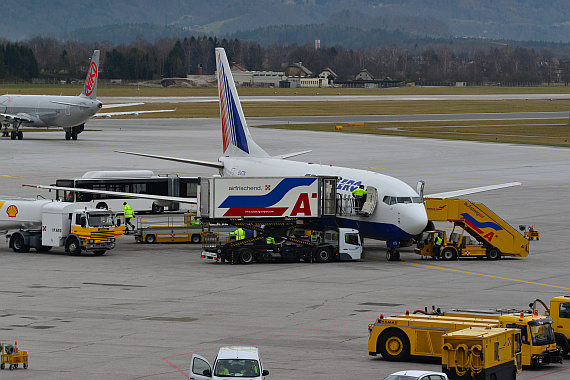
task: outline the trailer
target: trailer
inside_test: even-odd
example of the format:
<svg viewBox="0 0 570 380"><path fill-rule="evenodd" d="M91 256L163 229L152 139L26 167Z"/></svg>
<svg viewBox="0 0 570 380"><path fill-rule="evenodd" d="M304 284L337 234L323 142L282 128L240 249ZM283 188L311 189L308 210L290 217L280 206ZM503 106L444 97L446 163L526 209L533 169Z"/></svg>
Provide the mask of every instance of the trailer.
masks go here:
<svg viewBox="0 0 570 380"><path fill-rule="evenodd" d="M21 363L24 370L28 368L29 357L27 351L21 351L18 349L17 340L14 345L7 343L0 343L0 369L4 370L8 364L9 370L17 369Z"/></svg>
<svg viewBox="0 0 570 380"><path fill-rule="evenodd" d="M182 225L178 224L174 224L174 217L169 216L167 222L161 225L153 225L143 226L139 219L137 219L137 227L134 233L135 241L141 243L192 243L197 244L201 242L203 236L202 225L196 221L195 215L188 213L184 214L184 222Z"/></svg>
<svg viewBox="0 0 570 380"><path fill-rule="evenodd" d="M254 232L247 238L243 232L236 233L234 238L228 235L223 240L223 234L218 234L218 239L209 237L204 239L202 257L216 261L247 264L257 261L289 261L328 262L334 260L350 260L363 258L362 240L357 230L338 226L336 216L337 210L336 177L320 176L309 177L266 177L260 178L230 177L202 178L198 196L199 216L211 229L215 226L229 226L238 231L243 229Z"/></svg>
<svg viewBox="0 0 570 380"><path fill-rule="evenodd" d="M516 379L516 375L522 372L522 344L520 331L513 328L472 327L465 329L447 333L443 335L442 350L442 371L447 375L449 380L475 379L479 380L506 379Z"/></svg>
<svg viewBox="0 0 570 380"><path fill-rule="evenodd" d="M454 199L426 198L425 203L429 221L445 221L453 223L454 228L448 239L447 234L442 230L424 231L417 243L414 253L424 256L436 257L435 237L441 233L443 241L440 252L440 257L445 260L454 260L460 257L484 257L494 260L499 259L503 256L526 257L529 252L529 241L514 228L481 203L475 203L468 200ZM457 227L461 232L454 232Z"/></svg>

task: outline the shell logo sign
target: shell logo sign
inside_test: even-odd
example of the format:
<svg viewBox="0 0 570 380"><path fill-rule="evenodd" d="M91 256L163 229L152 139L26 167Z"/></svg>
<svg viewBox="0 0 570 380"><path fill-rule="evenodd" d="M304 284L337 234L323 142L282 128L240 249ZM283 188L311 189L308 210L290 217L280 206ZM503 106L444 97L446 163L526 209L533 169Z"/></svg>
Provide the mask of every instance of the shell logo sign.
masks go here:
<svg viewBox="0 0 570 380"><path fill-rule="evenodd" d="M16 216L18 213L18 208L14 205L10 205L6 210L8 216L11 217L16 217Z"/></svg>

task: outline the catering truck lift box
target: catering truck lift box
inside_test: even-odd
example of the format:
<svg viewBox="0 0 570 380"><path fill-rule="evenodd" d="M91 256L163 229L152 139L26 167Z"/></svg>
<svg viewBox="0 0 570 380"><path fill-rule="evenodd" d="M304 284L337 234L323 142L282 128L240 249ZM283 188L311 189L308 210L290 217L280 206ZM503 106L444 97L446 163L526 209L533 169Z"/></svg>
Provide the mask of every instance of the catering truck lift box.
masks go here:
<svg viewBox="0 0 570 380"><path fill-rule="evenodd" d="M65 251L71 255L78 255L83 251L90 251L97 255L103 255L106 251L114 248L116 238L124 233L124 226L120 226L121 223L116 221L114 213L110 210L90 209L78 203L68 203L45 199L43 200L0 200L0 232L5 233L9 241L9 247L16 252L28 252L30 248L34 248L38 251L48 251L53 247L65 247Z"/></svg>
<svg viewBox="0 0 570 380"><path fill-rule="evenodd" d="M522 371L521 335L519 330L510 328L473 327L443 334L442 359L442 370L450 380L474 379L479 380L516 379L516 375Z"/></svg>
<svg viewBox="0 0 570 380"><path fill-rule="evenodd" d="M199 213L202 222L211 225L224 225L256 231L254 236L242 239L226 241L204 239L203 256L217 261L246 264L255 261L265 261L298 260L326 262L336 259L360 259L363 255L361 238L357 230L339 227L336 223L337 201L336 186L338 178L323 176L308 176L306 177L264 177L260 178L230 177L202 178L198 195ZM314 231L316 239L305 239L306 231Z"/></svg>
<svg viewBox="0 0 570 380"><path fill-rule="evenodd" d="M493 260L499 259L503 256L526 257L529 252L529 241L518 231L512 227L483 204L461 199L441 198L425 198L425 204L429 221L447 221L454 224L454 230L448 238L446 233L443 237L443 243L441 247L440 257L445 260L454 260L460 257L486 257ZM434 256L434 239L438 233L445 234L440 230L425 231L419 240L414 252L423 256ZM457 227L461 232L454 232ZM464 236L463 232L469 234Z"/></svg>
<svg viewBox="0 0 570 380"><path fill-rule="evenodd" d="M434 315L410 314L387 317L380 316L376 321L368 326L369 332L368 347L369 355L376 356L379 352L386 360L397 361L407 361L411 356L430 357L442 357L442 337L444 333L461 330L471 327L484 327L515 328L520 329L523 346L522 351L522 365L528 366L562 362L562 358L556 345L552 328L552 321L551 317L522 313L497 316L471 314L465 315L451 313L444 313L444 315Z"/></svg>

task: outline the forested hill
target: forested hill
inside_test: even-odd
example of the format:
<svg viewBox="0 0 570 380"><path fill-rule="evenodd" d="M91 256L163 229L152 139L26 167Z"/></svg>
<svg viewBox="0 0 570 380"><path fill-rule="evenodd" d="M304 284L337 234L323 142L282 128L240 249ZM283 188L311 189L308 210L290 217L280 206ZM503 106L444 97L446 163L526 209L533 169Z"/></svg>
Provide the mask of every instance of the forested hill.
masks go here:
<svg viewBox="0 0 570 380"><path fill-rule="evenodd" d="M160 37L167 37L174 33L221 35L271 26L328 25L339 25L365 30L385 29L389 31L395 30L425 37L469 37L508 40L529 40L570 42L570 8L567 0L476 0L451 2L447 0L305 0L211 0L207 1L163 0L158 3L154 0L4 0L2 5L2 26L0 37L15 40L29 39L38 35L46 37L67 38L82 40L103 40L99 27L124 24L146 24L139 35L149 40ZM108 39L115 43L128 41L113 41L110 35Z"/></svg>

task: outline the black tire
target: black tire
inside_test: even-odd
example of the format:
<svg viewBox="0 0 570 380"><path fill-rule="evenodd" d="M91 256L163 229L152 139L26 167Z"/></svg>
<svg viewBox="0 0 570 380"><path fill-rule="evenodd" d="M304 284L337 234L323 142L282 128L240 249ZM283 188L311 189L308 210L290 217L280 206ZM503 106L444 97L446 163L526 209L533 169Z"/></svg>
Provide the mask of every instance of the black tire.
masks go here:
<svg viewBox="0 0 570 380"><path fill-rule="evenodd" d="M3 370L5 369L5 364L3 363L0 364L0 369Z"/></svg>
<svg viewBox="0 0 570 380"><path fill-rule="evenodd" d="M147 234L145 238L145 243L147 243L152 244L156 242L156 235L152 234Z"/></svg>
<svg viewBox="0 0 570 380"><path fill-rule="evenodd" d="M23 363L23 367L24 369L28 369L28 363Z"/></svg>
<svg viewBox="0 0 570 380"><path fill-rule="evenodd" d="M253 262L254 260L254 252L250 249L246 248L241 250L240 249L239 258L240 263L245 264L249 264Z"/></svg>
<svg viewBox="0 0 570 380"><path fill-rule="evenodd" d="M22 131L18 131L17 135L17 139L20 140L24 139L23 138L23 133Z"/></svg>
<svg viewBox="0 0 570 380"><path fill-rule="evenodd" d="M441 253L441 258L445 261L449 261L456 260L457 258L457 252L454 248L448 247L444 249L443 249Z"/></svg>
<svg viewBox="0 0 570 380"><path fill-rule="evenodd" d="M317 248L315 252L315 258L317 262L322 263L326 263L331 261L332 259L332 255L329 249L327 248Z"/></svg>
<svg viewBox="0 0 570 380"><path fill-rule="evenodd" d="M191 242L195 244L200 243L201 241L201 235L199 234L193 234L191 238Z"/></svg>
<svg viewBox="0 0 570 380"><path fill-rule="evenodd" d="M152 206L152 213L160 213L164 212L164 207L159 205L155 203L153 203Z"/></svg>
<svg viewBox="0 0 570 380"><path fill-rule="evenodd" d="M81 246L77 238L73 237L69 239L68 239L65 245L65 251L71 256L77 256L81 254Z"/></svg>
<svg viewBox="0 0 570 380"><path fill-rule="evenodd" d="M71 133L68 131L66 131L65 134L65 138L66 140L70 140L71 138Z"/></svg>
<svg viewBox="0 0 570 380"><path fill-rule="evenodd" d="M71 139L73 140L77 140L77 136L78 138L76 130L72 129L71 134Z"/></svg>
<svg viewBox="0 0 570 380"><path fill-rule="evenodd" d="M378 339L377 351L388 361L407 361L410 356L410 343L406 334L401 330L394 328L390 328L381 333L380 337Z"/></svg>
<svg viewBox="0 0 570 380"><path fill-rule="evenodd" d="M10 134L10 136L11 140L15 140L17 136L16 135L15 131L11 131Z"/></svg>
<svg viewBox="0 0 570 380"><path fill-rule="evenodd" d="M557 346L560 351L563 358L567 358L570 354L569 349L569 343L565 336L563 336L556 334L556 342Z"/></svg>
<svg viewBox="0 0 570 380"><path fill-rule="evenodd" d="M105 254L106 252L106 250L102 249L104 250L94 250L93 253L95 256L101 256Z"/></svg>
<svg viewBox="0 0 570 380"><path fill-rule="evenodd" d="M21 234L12 235L12 236L10 240L10 245L11 245L14 252L22 253L26 253L30 250L30 246L25 244L24 238Z"/></svg>
<svg viewBox="0 0 570 380"><path fill-rule="evenodd" d="M492 247L488 249L487 248L486 256L488 259L493 260L499 260L501 257L501 253L498 248Z"/></svg>
<svg viewBox="0 0 570 380"><path fill-rule="evenodd" d="M389 261L399 261L400 259L400 252L397 250L393 249L389 249L386 254L386 260Z"/></svg>
<svg viewBox="0 0 570 380"><path fill-rule="evenodd" d="M99 202L98 204L97 202L96 209L108 209L108 205L104 202Z"/></svg>
<svg viewBox="0 0 570 380"><path fill-rule="evenodd" d="M52 248L52 246L45 246L43 245L39 247L34 248L37 250L35 251L42 252L47 252L51 250Z"/></svg>

